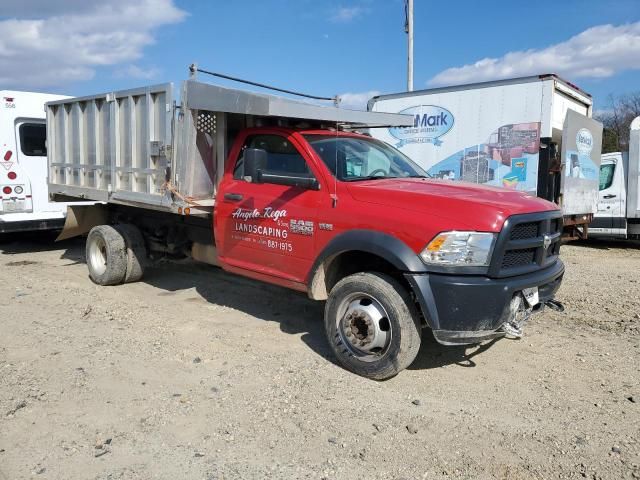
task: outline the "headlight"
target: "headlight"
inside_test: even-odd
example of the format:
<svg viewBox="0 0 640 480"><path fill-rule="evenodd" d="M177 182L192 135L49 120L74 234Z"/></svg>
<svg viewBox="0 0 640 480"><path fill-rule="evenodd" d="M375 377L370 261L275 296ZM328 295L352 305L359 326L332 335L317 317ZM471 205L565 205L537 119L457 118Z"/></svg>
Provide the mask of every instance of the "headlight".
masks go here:
<svg viewBox="0 0 640 480"><path fill-rule="evenodd" d="M420 254L421 258L426 264L446 266L488 266L490 262L496 235L492 233L478 232L463 232L453 231L439 234L430 242Z"/></svg>

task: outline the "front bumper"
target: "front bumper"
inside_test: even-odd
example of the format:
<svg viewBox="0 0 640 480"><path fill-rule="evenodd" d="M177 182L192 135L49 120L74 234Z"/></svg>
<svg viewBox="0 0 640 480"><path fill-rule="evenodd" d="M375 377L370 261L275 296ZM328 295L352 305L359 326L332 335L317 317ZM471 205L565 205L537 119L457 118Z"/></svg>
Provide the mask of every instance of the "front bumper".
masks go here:
<svg viewBox="0 0 640 480"><path fill-rule="evenodd" d="M505 278L491 278L486 276L433 274L404 274L413 289L427 322L433 331L436 340L444 344L470 344L504 335L499 330L509 319L511 302L514 296L526 288L538 287L540 304L552 299L560 286L564 272L564 264L558 259L550 267L527 274Z"/></svg>

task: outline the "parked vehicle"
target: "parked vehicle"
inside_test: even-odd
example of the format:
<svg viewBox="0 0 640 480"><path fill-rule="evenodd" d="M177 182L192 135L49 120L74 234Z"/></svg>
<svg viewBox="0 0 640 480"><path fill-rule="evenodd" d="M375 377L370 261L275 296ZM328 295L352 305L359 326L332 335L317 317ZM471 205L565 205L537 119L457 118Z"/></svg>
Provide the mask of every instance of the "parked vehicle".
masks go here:
<svg viewBox="0 0 640 480"><path fill-rule="evenodd" d="M368 104L369 111L406 113L415 117L411 126L371 129L372 136L395 146L435 177L484 184L522 191L556 203L562 208L566 238L585 238L597 205L602 125L591 118L592 110L592 97L572 84L551 74L376 96Z"/></svg>
<svg viewBox="0 0 640 480"><path fill-rule="evenodd" d="M45 102L69 98L65 96L28 92L1 90L0 98L0 233L53 229L61 229L64 224L67 204L49 201L47 185Z"/></svg>
<svg viewBox="0 0 640 480"><path fill-rule="evenodd" d="M598 212L589 228L592 236L601 237L630 238L640 239L640 117L636 117L632 122L630 127L629 152L616 152L602 155L602 160L600 171Z"/></svg>
<svg viewBox="0 0 640 480"><path fill-rule="evenodd" d="M412 116L352 111L205 84L192 79L184 82L180 105L173 104L173 86L169 84L47 103L51 195L96 200L105 204L70 208L68 234L89 233L85 247L90 278L101 286L141 280L148 261L162 257L186 257L220 266L227 271L306 293L312 299L325 301L325 327L328 340L340 363L355 373L374 379L389 378L411 364L420 349L422 327L428 325L442 344L469 344L509 334L521 336L523 323L555 295L565 270L559 256L562 215L555 204L515 191L429 179L423 169L389 145L351 130L382 125L404 126L413 122Z"/></svg>

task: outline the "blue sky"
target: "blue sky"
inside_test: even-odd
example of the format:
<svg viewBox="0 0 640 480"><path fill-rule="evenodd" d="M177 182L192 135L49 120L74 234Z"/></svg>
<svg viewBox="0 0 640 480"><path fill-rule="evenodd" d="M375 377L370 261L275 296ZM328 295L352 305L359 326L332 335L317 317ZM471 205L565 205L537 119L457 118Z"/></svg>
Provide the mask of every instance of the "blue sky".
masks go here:
<svg viewBox="0 0 640 480"><path fill-rule="evenodd" d="M134 4L126 0L3 0L0 9L0 88L30 89L80 95L167 81L179 81L187 77L187 65L196 60L203 68L319 95L344 94L347 106L362 105L372 92L398 92L406 88L406 42L403 0L370 0L330 1L294 0L233 1L137 0ZM605 108L607 94L640 91L640 0L566 0L526 2L516 1L449 1L415 0L415 88L555 71L593 95L597 107Z"/></svg>

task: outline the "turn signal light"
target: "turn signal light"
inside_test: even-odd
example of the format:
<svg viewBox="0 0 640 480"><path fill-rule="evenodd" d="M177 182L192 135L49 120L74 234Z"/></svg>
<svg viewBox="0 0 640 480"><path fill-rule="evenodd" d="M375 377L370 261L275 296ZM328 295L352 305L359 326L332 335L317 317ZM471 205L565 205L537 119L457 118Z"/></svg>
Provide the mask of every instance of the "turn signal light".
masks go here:
<svg viewBox="0 0 640 480"><path fill-rule="evenodd" d="M5 186L3 189L3 193L8 195L12 193L12 188L8 186Z"/></svg>
<svg viewBox="0 0 640 480"><path fill-rule="evenodd" d="M10 180L15 180L17 178L17 174L14 172L9 172L7 175Z"/></svg>

